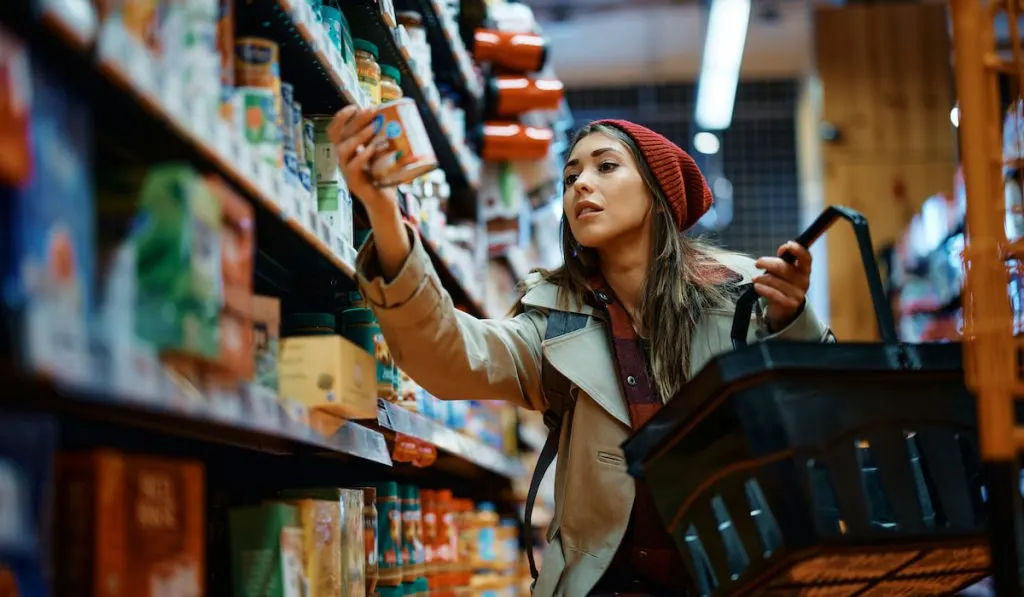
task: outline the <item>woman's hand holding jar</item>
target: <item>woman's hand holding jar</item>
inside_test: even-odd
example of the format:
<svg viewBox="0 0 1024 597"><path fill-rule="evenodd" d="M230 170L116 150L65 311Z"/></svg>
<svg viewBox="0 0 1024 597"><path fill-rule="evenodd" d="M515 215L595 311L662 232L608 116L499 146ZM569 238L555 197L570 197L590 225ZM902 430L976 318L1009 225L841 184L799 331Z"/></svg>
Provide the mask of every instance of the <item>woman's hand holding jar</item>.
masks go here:
<svg viewBox="0 0 1024 597"><path fill-rule="evenodd" d="M391 280L397 275L411 251L412 246L398 206L397 191L393 188L382 188L376 185L370 171L370 165L387 144L383 142L375 142L376 132L374 122L375 110L347 106L336 114L328 129L328 135L336 150L339 167L345 177L350 191L363 205L369 217L378 258L384 276Z"/></svg>

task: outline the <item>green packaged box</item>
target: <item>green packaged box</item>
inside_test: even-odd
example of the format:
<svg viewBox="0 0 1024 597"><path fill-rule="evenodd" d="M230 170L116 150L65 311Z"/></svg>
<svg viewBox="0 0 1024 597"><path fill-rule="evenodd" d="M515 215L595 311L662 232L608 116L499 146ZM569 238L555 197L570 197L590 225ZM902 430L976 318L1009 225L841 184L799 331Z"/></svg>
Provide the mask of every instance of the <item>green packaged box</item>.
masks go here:
<svg viewBox="0 0 1024 597"><path fill-rule="evenodd" d="M216 360L220 350L220 312L224 301L221 280L221 211L220 202L198 172L189 164L169 163L146 168L121 170L105 175L101 183L101 200L106 206L105 211L118 208L136 210L129 236L136 250L136 335L158 349Z"/></svg>
<svg viewBox="0 0 1024 597"><path fill-rule="evenodd" d="M297 511L289 505L278 503L267 503L259 506L233 508L229 515L233 596L238 597L298 597L303 594L302 553L289 547L295 544L295 534L299 533Z"/></svg>

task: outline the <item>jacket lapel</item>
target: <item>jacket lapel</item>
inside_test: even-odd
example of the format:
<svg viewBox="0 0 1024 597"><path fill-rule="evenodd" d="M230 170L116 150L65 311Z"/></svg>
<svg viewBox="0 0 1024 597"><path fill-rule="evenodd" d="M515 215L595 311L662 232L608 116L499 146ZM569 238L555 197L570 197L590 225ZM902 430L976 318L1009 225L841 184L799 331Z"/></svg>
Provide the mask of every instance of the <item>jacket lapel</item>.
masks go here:
<svg viewBox="0 0 1024 597"><path fill-rule="evenodd" d="M605 324L592 319L589 325L579 330L545 341L542 345L543 352L549 364L557 369L571 382L585 392L606 411L626 426L630 426L630 416L617 374Z"/></svg>

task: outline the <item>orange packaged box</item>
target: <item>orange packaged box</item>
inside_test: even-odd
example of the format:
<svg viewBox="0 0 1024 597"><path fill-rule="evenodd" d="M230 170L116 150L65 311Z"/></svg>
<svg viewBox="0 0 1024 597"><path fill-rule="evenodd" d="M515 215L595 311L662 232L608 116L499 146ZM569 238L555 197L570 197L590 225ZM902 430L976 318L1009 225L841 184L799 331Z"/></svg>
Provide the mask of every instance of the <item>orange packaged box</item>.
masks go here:
<svg viewBox="0 0 1024 597"><path fill-rule="evenodd" d="M220 315L220 346L219 357L216 363L218 368L235 376L241 380L251 380L255 373L255 364L253 348L253 311L254 297L247 289L225 286L224 291L225 303Z"/></svg>
<svg viewBox="0 0 1024 597"><path fill-rule="evenodd" d="M57 531L56 561L60 562L56 595L67 597L89 595L100 597L157 597L167 595L179 597L200 597L204 596L205 554L204 527L204 468L199 462L129 455L107 450L63 455L58 459Z"/></svg>
<svg viewBox="0 0 1024 597"><path fill-rule="evenodd" d="M221 255L222 280L225 288L232 287L244 288L252 295L253 289L255 242L255 229L254 212L250 203L241 197L221 179L215 175L208 175L205 180L211 191L220 201L223 226L221 236L222 240Z"/></svg>

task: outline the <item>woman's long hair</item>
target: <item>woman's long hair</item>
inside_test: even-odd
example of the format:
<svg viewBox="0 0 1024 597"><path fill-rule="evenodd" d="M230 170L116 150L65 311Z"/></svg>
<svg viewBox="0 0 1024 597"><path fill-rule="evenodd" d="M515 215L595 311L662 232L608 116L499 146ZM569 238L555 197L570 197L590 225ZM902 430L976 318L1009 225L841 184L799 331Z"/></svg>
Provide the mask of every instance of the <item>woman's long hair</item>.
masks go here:
<svg viewBox="0 0 1024 597"><path fill-rule="evenodd" d="M699 320L708 310L725 308L731 305L731 293L737 276L719 262L712 247L696 239L686 237L677 230L673 212L646 160L634 141L624 132L613 126L597 124L585 127L578 132L573 142L573 146L589 134L602 133L623 143L630 151L653 198L652 219L652 253L649 267L642 290L639 317L651 341L651 366L654 385L663 402L672 398L687 380L693 332ZM580 246L572 235L564 213L561 226L563 265L555 270L540 270L543 278L559 287L559 305L565 308L571 296L580 305L589 291L588 280L600 270L596 251Z"/></svg>

